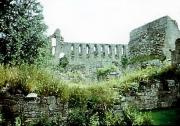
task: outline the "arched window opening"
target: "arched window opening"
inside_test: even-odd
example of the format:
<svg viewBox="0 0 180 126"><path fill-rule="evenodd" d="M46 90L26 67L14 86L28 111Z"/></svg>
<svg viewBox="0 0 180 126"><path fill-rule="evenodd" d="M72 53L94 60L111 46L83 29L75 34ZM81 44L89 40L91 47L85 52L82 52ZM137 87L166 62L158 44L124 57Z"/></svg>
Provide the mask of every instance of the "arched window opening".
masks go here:
<svg viewBox="0 0 180 126"><path fill-rule="evenodd" d="M117 55L117 47L116 45L114 49L115 53L114 51L115 55Z"/></svg>
<svg viewBox="0 0 180 126"><path fill-rule="evenodd" d="M103 58L105 55L105 48L103 44L101 47L101 54Z"/></svg>
<svg viewBox="0 0 180 126"><path fill-rule="evenodd" d="M122 49L122 50L121 54L124 55L125 55L125 46L123 44Z"/></svg>
<svg viewBox="0 0 180 126"><path fill-rule="evenodd" d="M108 47L108 54L111 55L112 53L112 48L110 44Z"/></svg>
<svg viewBox="0 0 180 126"><path fill-rule="evenodd" d="M51 45L52 47L56 46L56 40L57 39L53 38L51 40Z"/></svg>
<svg viewBox="0 0 180 126"><path fill-rule="evenodd" d="M79 54L82 54L82 45L80 43L79 48Z"/></svg>
<svg viewBox="0 0 180 126"><path fill-rule="evenodd" d="M86 45L86 54L90 54L90 46L88 45Z"/></svg>
<svg viewBox="0 0 180 126"><path fill-rule="evenodd" d="M71 56L74 57L74 44L72 44L71 47Z"/></svg>
<svg viewBox="0 0 180 126"><path fill-rule="evenodd" d="M94 52L94 55L97 56L98 54L98 52L97 45L94 45L94 50L93 48Z"/></svg>

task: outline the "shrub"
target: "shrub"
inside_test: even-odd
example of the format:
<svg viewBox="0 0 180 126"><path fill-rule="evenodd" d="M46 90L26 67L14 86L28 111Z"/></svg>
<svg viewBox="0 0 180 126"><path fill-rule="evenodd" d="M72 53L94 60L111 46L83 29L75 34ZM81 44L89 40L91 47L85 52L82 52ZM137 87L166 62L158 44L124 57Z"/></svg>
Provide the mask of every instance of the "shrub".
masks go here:
<svg viewBox="0 0 180 126"><path fill-rule="evenodd" d="M72 108L80 107L84 108L82 107L86 106L88 99L88 98L90 94L90 92L85 88L77 86L73 86L73 88L72 86L70 90L69 103L69 107Z"/></svg>
<svg viewBox="0 0 180 126"><path fill-rule="evenodd" d="M107 126L121 126L125 125L123 118L124 117L122 117L117 113L113 113L112 111L108 111L107 113L106 111L106 122Z"/></svg>
<svg viewBox="0 0 180 126"><path fill-rule="evenodd" d="M85 113L82 109L78 108L70 110L69 115L68 113L67 124L69 126L86 126L86 118Z"/></svg>
<svg viewBox="0 0 180 126"><path fill-rule="evenodd" d="M25 125L30 126L58 126L64 122L60 122L57 120L59 120L63 121L60 119L61 117L56 116L58 117L53 117L49 118L49 117L45 115L40 115L42 116L38 118L31 121L31 122Z"/></svg>
<svg viewBox="0 0 180 126"><path fill-rule="evenodd" d="M152 125L153 123L152 117L151 117L149 113L143 112L145 113L138 111L135 107L129 106L127 106L124 108L125 122L132 125Z"/></svg>
<svg viewBox="0 0 180 126"><path fill-rule="evenodd" d="M69 63L69 62L66 56L65 56L61 58L60 57L59 64L58 66L62 68L65 68Z"/></svg>
<svg viewBox="0 0 180 126"><path fill-rule="evenodd" d="M98 80L102 80L106 78L109 73L110 75L110 73L115 71L118 69L114 66L107 66L103 68L98 68L96 72Z"/></svg>
<svg viewBox="0 0 180 126"><path fill-rule="evenodd" d="M127 56L126 55L121 57L121 62L122 68L125 68L123 69L127 68L127 67L129 63Z"/></svg>

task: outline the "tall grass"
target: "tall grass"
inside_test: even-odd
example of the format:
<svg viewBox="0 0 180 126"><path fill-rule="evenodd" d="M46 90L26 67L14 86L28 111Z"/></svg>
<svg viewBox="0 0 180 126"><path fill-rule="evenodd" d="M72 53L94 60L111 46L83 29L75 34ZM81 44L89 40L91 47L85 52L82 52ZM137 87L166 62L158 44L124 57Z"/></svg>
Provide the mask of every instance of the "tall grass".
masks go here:
<svg viewBox="0 0 180 126"><path fill-rule="evenodd" d="M40 68L34 65L22 64L24 65L11 67L9 66L0 65L0 94L2 88L8 85L12 89L19 89L17 88L23 89L25 94L32 92L36 93L42 96L50 96L52 95L60 98L61 102L66 103L68 102L70 104L68 106L73 113L76 109L78 112L74 115L72 112L72 122L74 118L80 119L79 114L86 112L89 112L90 114L88 118L96 117L97 111L104 111L108 112L110 107L113 105L119 96L119 93L126 92L133 88L137 88L139 81L144 81L161 76L167 75L168 71L172 71L174 69L170 66L166 65L160 68L158 67L148 67L145 69L141 69L134 71L127 72L118 79L112 79L108 81L92 82L88 82L88 84L84 81L76 83L71 82L62 80L53 74L53 72L46 69ZM134 125L144 124L149 125L151 122L149 115L133 111L135 112L126 114L133 117L128 117L132 120ZM110 120L105 123L121 123L121 121L119 122L119 117L116 117L109 115L102 117ZM90 113L93 112L95 113Z"/></svg>
<svg viewBox="0 0 180 126"><path fill-rule="evenodd" d="M107 81L95 82L90 83L92 84L86 84L85 82L81 82L77 83L66 82L55 77L51 71L45 69L39 68L35 65L31 65L23 64L24 65L11 67L9 66L0 65L0 89L8 84L11 88L15 88L19 87L23 88L25 92L29 93L30 92L34 92L38 94L39 95L47 96L52 95L54 95L60 98L62 102L72 101L76 101L77 104L85 104L89 99L93 100L98 103L105 103L110 104L113 100L114 97L116 97L118 92L114 90L114 86L118 88L122 91L127 91L132 87L137 87L139 81L146 80L156 77L159 75L161 75L172 68L169 66L165 65L161 68L157 67L148 67L145 69L140 69L132 72L126 72L121 78Z"/></svg>
<svg viewBox="0 0 180 126"><path fill-rule="evenodd" d="M8 66L0 65L0 89L8 84L10 88L19 88L19 87L28 93L33 92L43 96L49 96L53 95L59 97L63 103L64 102L71 101L71 102L79 104L85 104L86 101L87 103L87 99L93 98L95 101L100 103L105 102L110 103L114 94L112 90L108 88L103 85L93 84L89 85L82 83L72 83L68 82L68 83L53 76L52 72L45 70L41 69L34 65L28 65L24 64L24 65L13 67Z"/></svg>

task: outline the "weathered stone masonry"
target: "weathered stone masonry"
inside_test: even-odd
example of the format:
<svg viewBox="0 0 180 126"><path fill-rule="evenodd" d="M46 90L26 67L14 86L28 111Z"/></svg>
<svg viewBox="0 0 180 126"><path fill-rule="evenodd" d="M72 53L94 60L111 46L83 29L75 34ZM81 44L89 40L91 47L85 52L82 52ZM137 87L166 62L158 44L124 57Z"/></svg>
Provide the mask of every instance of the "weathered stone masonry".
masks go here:
<svg viewBox="0 0 180 126"><path fill-rule="evenodd" d="M68 103L65 103L61 102L60 98L54 97L56 96L40 97L26 97L18 94L14 96L0 96L0 114L3 114L5 117L7 123L7 125L9 121L12 121L14 124L14 120L11 120L19 117L20 117L21 121L26 124L27 124L33 120L34 119L45 117L45 116L49 118L57 118L60 122L61 120L61 125L65 125L66 119L68 112Z"/></svg>
<svg viewBox="0 0 180 126"><path fill-rule="evenodd" d="M82 43L64 42L59 30L57 29L54 34L50 36L50 38L55 40L54 44L52 46L54 52L54 64L58 63L60 57L64 55L68 58L69 64L77 65L81 65L86 67L88 72L90 68L96 68L101 67L105 65L109 65L113 63L113 62L117 62L120 63L121 61L122 56L126 56L131 60L134 62L137 60L147 61L148 60L157 59L161 61L165 60L170 61L172 56L170 50L174 50L175 48L175 43L176 39L180 38L180 31L179 31L177 23L169 17L165 16L140 27L135 29L131 31L130 36L130 40L128 44L129 45L121 44L104 44Z"/></svg>
<svg viewBox="0 0 180 126"><path fill-rule="evenodd" d="M54 59L54 63L57 64L59 60L59 58L65 54L71 64L83 64L89 66L95 65L96 67L108 64L112 64L113 61L120 61L122 55L128 55L130 59L136 57L140 57L153 56L158 59L163 60L163 58L167 60L171 60L173 65L180 64L180 34L179 30L175 21L170 18L166 16L152 22L134 30L130 34L130 41L127 50L127 45L117 44L101 44L79 43L72 43L64 42L61 35L58 29L50 38L56 38L56 45L53 45L53 49L55 49ZM61 125L65 125L68 113L68 103L64 103L58 98L54 96L44 97L38 97L28 98L24 96L19 96L18 94L14 96L9 96L5 97L0 95L0 112L6 116L7 121L15 121L13 120L9 120L19 116L22 118L22 121L26 121L41 117L41 115L46 115L50 118L56 117L60 115L62 118L60 119ZM138 89L135 92L131 90L122 96L118 97L118 104L113 105L116 112L121 112L123 107L127 104L135 104L138 108L143 109L150 109L171 107L175 105L180 97L180 90L179 81L172 79L167 79L163 80L152 80L146 81L139 83Z"/></svg>
<svg viewBox="0 0 180 126"><path fill-rule="evenodd" d="M106 44L80 43L64 42L61 36L60 32L61 31L57 29L53 35L50 37L55 38L56 38L55 54L54 55L57 60L62 52L63 53L64 53L72 64L84 63L84 62L88 63L88 61L93 59L94 60L93 62L97 61L108 62L113 61L111 60L116 60L120 59L122 55L126 55L127 51L127 45L119 44Z"/></svg>
<svg viewBox="0 0 180 126"><path fill-rule="evenodd" d="M6 118L6 121L11 121L10 119L18 117L20 117L22 122L26 124L28 124L28 122L32 122L32 120L46 116L49 118L55 118L59 120L58 122L62 125L67 125L66 123L69 110L68 102L62 102L59 98L54 96L42 97L32 97L22 96L17 94L13 96L8 96L4 97L0 96L0 114L4 114ZM136 91L132 90L130 90L121 96L118 96L113 106L115 114L116 113L122 114L123 109L127 104L138 106L136 107L142 110L148 110L160 108L166 108L176 106L177 102L178 102L178 98L180 98L179 86L179 82L175 80L171 79L166 79L168 80L163 80L166 82L167 86L168 87L164 88L164 82L157 80L142 81L138 86Z"/></svg>
<svg viewBox="0 0 180 126"><path fill-rule="evenodd" d="M167 60L171 60L171 52L168 50L174 50L175 48L175 43L176 39L180 37L180 31L179 31L177 23L169 17L167 16L165 16L138 28L131 31L130 36L130 40L128 45L129 51L129 58L132 59L142 59L146 60L146 58L157 59L162 60L160 61Z"/></svg>
<svg viewBox="0 0 180 126"><path fill-rule="evenodd" d="M122 57L123 56L127 55L128 51L127 50L127 45L121 44L106 44L80 43L64 42L61 36L60 32L61 31L57 29L53 35L50 38L54 39L55 37L55 42L56 44L52 46L54 53L54 64L60 63L59 62L59 58L64 55L65 56L67 57L70 65L80 65L85 66L86 70L90 72L91 72L91 69L98 68L107 65L109 65L115 62L120 62Z"/></svg>

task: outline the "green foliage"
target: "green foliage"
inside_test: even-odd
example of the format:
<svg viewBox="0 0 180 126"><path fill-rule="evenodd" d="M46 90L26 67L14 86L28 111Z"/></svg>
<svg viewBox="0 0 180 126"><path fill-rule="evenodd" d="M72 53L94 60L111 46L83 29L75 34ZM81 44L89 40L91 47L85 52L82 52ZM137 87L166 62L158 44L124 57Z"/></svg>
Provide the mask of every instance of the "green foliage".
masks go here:
<svg viewBox="0 0 180 126"><path fill-rule="evenodd" d="M86 126L87 125L85 112L81 109L79 108L74 109L70 110L69 115L68 113L67 124L69 126Z"/></svg>
<svg viewBox="0 0 180 126"><path fill-rule="evenodd" d="M127 56L126 55L121 57L121 63L123 69L124 67L124 69L128 66L129 62Z"/></svg>
<svg viewBox="0 0 180 126"><path fill-rule="evenodd" d="M91 86L87 89L89 90L91 94L89 98L91 102L93 102L97 104L106 105L106 106L112 104L111 102L112 102L115 95L116 95L111 88L107 88L104 86L98 85L95 85Z"/></svg>
<svg viewBox="0 0 180 126"><path fill-rule="evenodd" d="M95 114L92 116L91 115L90 121L90 125L93 126L99 126L100 124L99 123L99 119L97 113Z"/></svg>
<svg viewBox="0 0 180 126"><path fill-rule="evenodd" d="M38 119L34 119L34 120L27 124L25 125L30 126L57 126L62 125L63 122L59 122L58 120L62 120L61 119L59 119L63 117L58 117L58 114L57 117L52 117L50 118L46 115L41 115Z"/></svg>
<svg viewBox="0 0 180 126"><path fill-rule="evenodd" d="M94 83L90 85L87 85L83 83L68 83L58 79L57 77L52 74L52 72L45 70L34 65L30 65L25 64L15 67L10 67L6 65L0 65L0 89L8 84L13 88L20 87L27 93L30 92L36 92L41 95L47 96L48 95L54 95L61 98L61 100L65 102L70 100L69 99L73 100L72 101L72 105L74 100L74 102L78 102L79 106L85 104L89 101L88 100L97 104L105 104L103 103L110 104L110 101L111 103L116 92L112 93L113 91L112 87L117 87L122 91L127 91L131 89L131 87L137 88L139 80L140 81L144 81L148 80L152 78L156 78L159 76L157 75L164 76L168 76L168 72L169 70L172 75L173 68L166 65L165 64L162 68L156 67L147 67L147 68L142 70L142 69L135 71L134 72L130 71L123 75L120 79L112 80L108 82L102 82Z"/></svg>
<svg viewBox="0 0 180 126"><path fill-rule="evenodd" d="M6 64L18 64L27 63L31 64L34 63L39 56L41 51L39 51L41 47L42 48L46 47L48 41L46 36L44 33L48 27L43 23L42 7L38 1L36 0L26 1L28 0L19 0L21 1L13 0L9 0L5 1L0 2L1 9L0 14L0 34L3 34L3 37L0 38L0 62Z"/></svg>
<svg viewBox="0 0 180 126"><path fill-rule="evenodd" d="M148 112L143 113L141 112L137 112L136 116L135 117L135 121L134 119L133 125L137 126L135 125L141 125L142 126L143 125L150 126L154 123L153 122L152 118Z"/></svg>
<svg viewBox="0 0 180 126"><path fill-rule="evenodd" d="M107 75L111 73L112 72L116 71L118 69L114 66L107 66L103 68L98 68L96 72L97 76L97 77L99 80L104 79L108 76Z"/></svg>
<svg viewBox="0 0 180 126"><path fill-rule="evenodd" d="M136 56L132 58L129 60L129 64L135 64L144 62L152 60L159 59L161 61L163 61L167 58L163 55L139 55L141 56Z"/></svg>
<svg viewBox="0 0 180 126"><path fill-rule="evenodd" d="M59 60L59 65L58 66L62 68L65 68L69 63L69 62L66 56L65 56Z"/></svg>
<svg viewBox="0 0 180 126"><path fill-rule="evenodd" d="M125 125L125 121L124 123L123 117L122 117L117 113L113 113L112 111L108 111L107 113L106 111L106 122L107 126L124 126Z"/></svg>
<svg viewBox="0 0 180 126"><path fill-rule="evenodd" d="M80 83L86 80L85 79L85 78L81 71L76 70L78 71L74 71L70 72L68 70L65 74L70 81L74 83Z"/></svg>
<svg viewBox="0 0 180 126"><path fill-rule="evenodd" d="M153 124L152 118L149 113L144 112L144 113L139 111L135 108L131 106L127 106L124 108L124 112L126 123L127 121L129 122L133 125L137 126L138 124L138 126L143 125L149 126Z"/></svg>
<svg viewBox="0 0 180 126"><path fill-rule="evenodd" d="M49 68L53 67L53 64L51 62L53 57L51 53L51 47L50 43L45 43L44 46L39 48L37 52L38 52L38 55L34 62L34 65L35 63L38 67L47 68L48 67ZM46 40L47 42L49 41L47 40Z"/></svg>
<svg viewBox="0 0 180 126"><path fill-rule="evenodd" d="M21 126L22 124L21 125L21 121L20 117L16 117L15 120L15 126Z"/></svg>
<svg viewBox="0 0 180 126"><path fill-rule="evenodd" d="M72 86L70 90L69 103L69 107L72 108L80 107L82 108L86 105L88 101L88 97L90 96L90 92L85 88L84 88L77 86L78 87L74 86L73 87Z"/></svg>
<svg viewBox="0 0 180 126"><path fill-rule="evenodd" d="M129 121L123 120L117 115L111 115L112 112L109 111L113 105L115 99L119 93L123 92L127 92L131 90L137 90L138 82L143 80L145 81L150 79L155 78L160 75L161 76L167 75L168 71L172 72L174 69L166 65L161 68L155 67L148 67L145 69L140 69L134 72L130 71L128 72L119 79L107 81L97 82L99 83L91 82L91 84L82 83L84 82L74 83L66 82L61 80L57 77L50 71L45 69L44 70L40 67L33 65L21 64L23 65L16 66L0 65L0 90L8 84L11 89L23 89L23 93L26 94L30 92L34 92L42 96L46 96L53 95L60 98L61 102L66 103L68 102L69 104L70 115L69 115L70 125L74 124L81 125L87 124L98 125L104 124L111 125L121 124L123 125ZM125 111L128 120L134 125L149 125L151 121L148 114L141 113L131 108ZM114 90L115 86L118 92ZM45 121L41 121L42 124Z"/></svg>
<svg viewBox="0 0 180 126"><path fill-rule="evenodd" d="M127 83L129 84L133 82L139 82L144 80L144 81L155 78L155 77L159 76L167 70L171 69L171 66L167 65L163 65L162 67L150 66L146 67L148 68L142 69L138 69L134 71L126 71L122 77L118 80L117 81L119 82L116 82L121 84L125 83L123 84Z"/></svg>

